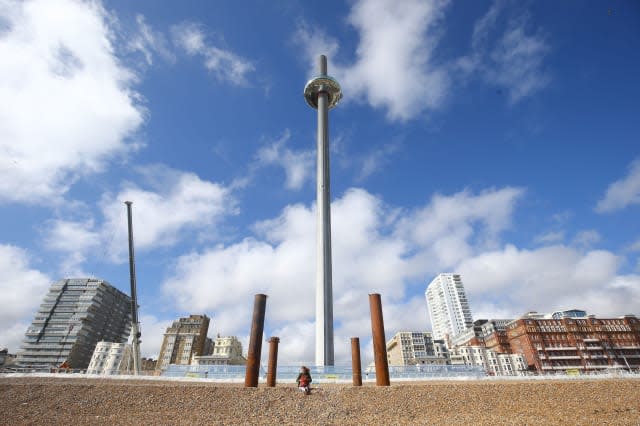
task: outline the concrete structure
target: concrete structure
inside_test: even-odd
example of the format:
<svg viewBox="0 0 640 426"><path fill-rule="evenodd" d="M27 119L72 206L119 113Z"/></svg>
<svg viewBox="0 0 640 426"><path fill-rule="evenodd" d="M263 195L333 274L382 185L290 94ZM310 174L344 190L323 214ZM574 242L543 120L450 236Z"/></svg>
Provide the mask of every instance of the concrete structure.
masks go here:
<svg viewBox="0 0 640 426"><path fill-rule="evenodd" d="M196 356L206 355L204 352L210 320L206 315L190 315L189 317L177 319L167 330L164 337L156 367L156 369L163 370L170 364L186 365L191 364L192 358Z"/></svg>
<svg viewBox="0 0 640 426"><path fill-rule="evenodd" d="M101 341L97 344L87 370L87 374L111 375L124 374L129 374L134 373L133 354L132 345L124 343L117 343Z"/></svg>
<svg viewBox="0 0 640 426"><path fill-rule="evenodd" d="M63 279L53 284L26 332L22 352L18 353L17 364L24 366L37 366L58 367L64 363L68 368L84 369L88 366L97 343L102 340L125 343L129 337L131 324L130 308L131 298L105 281L97 279Z"/></svg>
<svg viewBox="0 0 640 426"><path fill-rule="evenodd" d="M520 354L502 354L486 348L482 346L460 346L451 350L451 365L481 366L489 375L502 376L526 375L528 370L525 358Z"/></svg>
<svg viewBox="0 0 640 426"><path fill-rule="evenodd" d="M5 349L0 350L0 366L6 366L4 367L10 366L14 364L16 359L16 355L8 353L8 348L3 348Z"/></svg>
<svg viewBox="0 0 640 426"><path fill-rule="evenodd" d="M242 353L242 345L236 336L228 336L222 337L218 336L215 340L213 346L213 352L209 355L195 356L193 364L198 365L246 365L246 359Z"/></svg>
<svg viewBox="0 0 640 426"><path fill-rule="evenodd" d="M570 370L585 372L601 371L608 369L640 369L640 320L632 314L617 318L599 318L590 315L586 317L542 315L537 313L530 313L507 324L508 341L512 352L524 356L530 369L542 373L563 372Z"/></svg>
<svg viewBox="0 0 640 426"><path fill-rule="evenodd" d="M446 351L446 347L444 354L441 349L437 356L434 349L434 344L431 332L413 332L405 331L396 333L386 344L388 363L391 366L398 366L424 364L447 365L449 362Z"/></svg>
<svg viewBox="0 0 640 426"><path fill-rule="evenodd" d="M316 290L316 366L334 365L333 316L331 241L330 186L330 173L328 123L328 111L337 105L342 96L340 85L336 80L327 75L327 61L325 56L321 55L319 59L319 75L309 81L304 88L304 96L308 105L317 110L317 267Z"/></svg>
<svg viewBox="0 0 640 426"><path fill-rule="evenodd" d="M444 339L450 345L450 339L472 326L473 322L471 312L460 275L448 273L441 273L429 284L425 294L426 298L433 331L433 337L436 339Z"/></svg>

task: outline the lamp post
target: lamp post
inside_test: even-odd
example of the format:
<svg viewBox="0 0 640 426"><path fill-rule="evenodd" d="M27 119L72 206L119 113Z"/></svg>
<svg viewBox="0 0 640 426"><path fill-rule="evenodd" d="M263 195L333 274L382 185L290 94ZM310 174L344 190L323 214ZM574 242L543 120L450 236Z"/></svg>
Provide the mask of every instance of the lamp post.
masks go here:
<svg viewBox="0 0 640 426"><path fill-rule="evenodd" d="M322 54L319 58L319 68L320 74L309 81L304 88L304 96L308 105L317 111L317 248L316 303L316 366L334 366L333 315L332 276L330 199L330 174L328 128L328 111L337 105L342 96L341 88L338 82L327 74L327 58Z"/></svg>

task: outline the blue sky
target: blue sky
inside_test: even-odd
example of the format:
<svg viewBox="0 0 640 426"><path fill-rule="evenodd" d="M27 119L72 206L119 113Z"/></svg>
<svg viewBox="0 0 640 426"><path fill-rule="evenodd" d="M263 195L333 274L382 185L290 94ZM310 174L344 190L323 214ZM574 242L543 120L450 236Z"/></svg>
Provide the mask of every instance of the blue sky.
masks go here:
<svg viewBox="0 0 640 426"><path fill-rule="evenodd" d="M640 119L640 7L632 1L574 2L445 1L209 2L2 0L0 6L0 202L0 345L14 351L50 283L66 276L95 276L129 292L125 200L132 200L144 355L156 356L165 326L179 316L202 312L213 318L209 334L238 335L246 344L254 293L268 294L265 336L280 335L282 362L312 361L314 352L315 214L315 112L306 106L301 92L321 53L329 56L329 72L342 84L344 99L330 114L336 360L348 364L350 336L361 336L365 360L372 357L367 294L381 292L387 337L400 330L430 329L424 294L427 283L439 272L461 272L474 317L514 317L530 310L545 311L577 307L599 315L640 314Z"/></svg>

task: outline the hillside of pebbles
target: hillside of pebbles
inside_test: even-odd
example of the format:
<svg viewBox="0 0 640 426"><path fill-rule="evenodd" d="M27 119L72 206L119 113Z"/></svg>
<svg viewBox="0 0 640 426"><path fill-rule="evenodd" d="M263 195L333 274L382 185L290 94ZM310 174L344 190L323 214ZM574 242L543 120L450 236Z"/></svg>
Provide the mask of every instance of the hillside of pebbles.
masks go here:
<svg viewBox="0 0 640 426"><path fill-rule="evenodd" d="M21 377L0 377L0 424L13 425L31 424L87 425L114 424L149 425L181 424L254 425L340 425L465 424L484 425L590 425L595 424L640 425L640 379L582 380L414 382L396 383L389 387L378 387L368 384L359 388L348 385L323 385L315 387L311 395L306 396L292 386L245 388L240 384L223 384L208 382L164 382L158 381Z"/></svg>

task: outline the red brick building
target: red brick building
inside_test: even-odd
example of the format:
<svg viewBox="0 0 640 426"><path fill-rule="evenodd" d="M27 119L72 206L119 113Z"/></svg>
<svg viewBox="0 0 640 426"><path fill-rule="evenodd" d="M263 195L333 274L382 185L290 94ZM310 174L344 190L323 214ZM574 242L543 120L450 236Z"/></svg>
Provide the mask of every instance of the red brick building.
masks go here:
<svg viewBox="0 0 640 426"><path fill-rule="evenodd" d="M512 353L524 355L531 370L546 373L576 369L582 372L588 372L611 368L640 369L640 321L636 316L630 315L618 318L602 319L591 316L580 318L565 317L561 318L549 318L531 314L515 320L507 325L507 337Z"/></svg>

